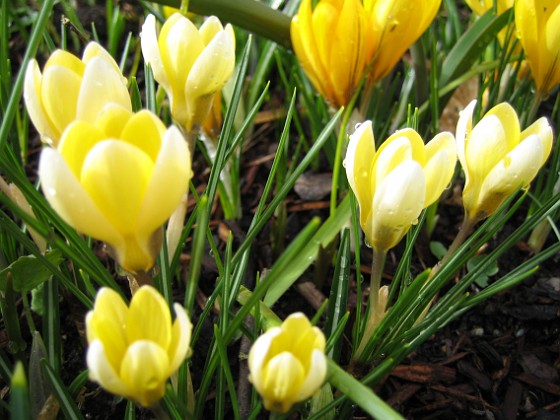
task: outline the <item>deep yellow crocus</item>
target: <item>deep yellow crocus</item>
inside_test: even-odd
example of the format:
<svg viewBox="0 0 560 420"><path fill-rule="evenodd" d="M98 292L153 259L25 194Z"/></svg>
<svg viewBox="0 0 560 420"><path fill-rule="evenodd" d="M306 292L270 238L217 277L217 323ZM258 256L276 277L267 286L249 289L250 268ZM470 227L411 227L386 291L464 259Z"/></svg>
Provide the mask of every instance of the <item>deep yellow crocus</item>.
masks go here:
<svg viewBox="0 0 560 420"><path fill-rule="evenodd" d="M262 397L266 409L274 412L285 413L296 403L306 400L319 390L325 379L327 371L327 360L325 354L326 341L324 335L317 327L313 327L303 312L290 315L279 327L273 327L268 330L256 340L249 353L248 362L250 373L249 379Z"/></svg>
<svg viewBox="0 0 560 420"><path fill-rule="evenodd" d="M312 11L312 0L302 0L298 13L293 18L291 24L291 36L293 48L303 69L313 85L322 96L333 106L338 107L347 105L359 84L362 77L373 56L373 52L379 41L368 16L360 0L321 0Z"/></svg>
<svg viewBox="0 0 560 420"><path fill-rule="evenodd" d="M81 60L70 53L63 50L56 50L49 58L45 65L42 74L37 63L34 59L29 62L24 79L24 98L29 115L43 141L56 146L65 128L75 120L83 120L93 123L106 106L116 103L131 112L131 102L127 87L127 82L115 61L103 47L95 42L90 42L86 47Z"/></svg>
<svg viewBox="0 0 560 420"><path fill-rule="evenodd" d="M146 110L133 114L116 105L105 110L93 124L86 121L74 121L64 132L57 149L47 147L42 150L39 165L39 174L44 194L57 213L69 224L80 232L107 243L119 264L126 270L132 273L146 272L152 267L159 252L162 239L161 227L180 202L187 189L192 174L188 147L178 128L174 126L167 129L155 115Z"/></svg>
<svg viewBox="0 0 560 420"><path fill-rule="evenodd" d="M364 0L364 7L370 17L375 39L380 39L379 43L374 53L374 61L369 76L369 82L373 83L381 79L389 73L407 50L428 28L436 16L441 4L441 0L412 1L408 0Z"/></svg>
<svg viewBox="0 0 560 420"><path fill-rule="evenodd" d="M86 332L88 344L87 361L90 379L98 383L107 391L133 400L145 407L150 407L163 397L167 380L179 367L189 353L192 325L184 308L178 304L174 304L175 320L172 324L170 309L162 295L152 286L143 286L133 295L129 308L118 293L108 288L101 288L97 294L94 307L86 316Z"/></svg>
<svg viewBox="0 0 560 420"><path fill-rule="evenodd" d="M142 28L141 45L145 61L150 64L156 81L164 88L170 99L172 116L187 132L198 129L206 118L211 108L215 94L222 89L231 76L235 65L235 36L232 26L228 23L224 28L216 16L209 17L199 29L187 18L176 12L164 23L158 36L156 29L156 21L153 15L148 16Z"/></svg>
<svg viewBox="0 0 560 420"><path fill-rule="evenodd" d="M388 138L376 152L371 121L366 121L358 127L351 136L344 162L349 183L357 199L360 209L360 223L368 242L376 251L383 253L397 245L418 218L422 210L437 200L452 178L456 162L456 147L452 133L440 133L425 145L418 133L412 129L399 130Z"/></svg>
<svg viewBox="0 0 560 420"><path fill-rule="evenodd" d="M515 110L507 103L501 103L491 109L473 128L471 119L477 102L473 100L460 114L456 133L457 153L465 174L465 185L463 191L463 203L468 220L476 222L488 217L502 204L504 200L520 188L525 187L532 181L549 156L552 146L552 130L546 118L542 117L523 131L520 130L520 124Z"/></svg>
<svg viewBox="0 0 560 420"><path fill-rule="evenodd" d="M524 51L538 91L544 95L560 82L560 0L524 0L515 2L515 20L518 36Z"/></svg>

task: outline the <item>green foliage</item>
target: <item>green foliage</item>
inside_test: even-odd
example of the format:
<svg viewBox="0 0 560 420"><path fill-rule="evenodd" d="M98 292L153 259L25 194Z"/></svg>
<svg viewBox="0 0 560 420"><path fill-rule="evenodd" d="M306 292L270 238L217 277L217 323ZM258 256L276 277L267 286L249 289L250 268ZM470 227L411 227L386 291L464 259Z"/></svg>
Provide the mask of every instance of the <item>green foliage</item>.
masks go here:
<svg viewBox="0 0 560 420"><path fill-rule="evenodd" d="M308 418L348 418L358 407L370 416L384 419L403 418L371 391L394 368L438 330L479 303L524 281L560 251L559 217L560 151L556 141L552 156L530 193L519 192L456 244L446 243L458 224L449 211L453 190L423 213L393 256L398 263L388 285L387 312L368 339L359 361L352 359L363 336L368 312L362 266L372 258L362 241L356 197L348 189L342 163L349 136L357 122L372 119L378 148L392 131L411 125L426 139L441 130L441 117L456 90L473 77L478 87L481 112L506 99L516 108L525 127L536 118L543 97L533 98L531 78L518 78L523 60L496 42L496 34L514 19L512 10L497 17L493 9L478 19L465 20L455 1L444 0L440 17L411 49L411 57L368 91L358 88L349 107L335 111L317 94L290 49L289 22L299 2L289 2L281 12L278 2L190 0L192 12L214 13L236 25L238 48L236 70L223 101L224 121L213 153L204 148L206 162L195 148L196 172L189 193L192 205L174 253L164 243L151 279L169 304L182 301L194 324L191 347L195 353L172 378L154 414L172 418L258 418L265 411L258 395L249 390L245 366L248 347L264 330L277 325L301 301L290 298L313 268L327 274L327 283L316 292L320 299L316 308L306 304L296 309L308 313L327 338L328 380L309 403L301 403L287 415ZM38 142L21 99L25 72L30 59L60 47L81 52L89 30L107 48L128 78L133 110L148 108L172 125L167 97L157 85L151 67L142 63L138 33L142 20L140 7L125 11L119 2L104 2L105 24L88 28L70 0L59 1L67 21L59 29L52 17L54 0L45 0L34 10L21 2L2 1L0 12L0 177L18 187L34 212L29 214L0 191L0 311L8 340L7 353L0 349L0 374L10 389L8 403L0 405L0 416L9 411L11 418L33 418L50 398L66 418L83 418L77 398L95 398L83 388L92 386L86 369L64 372L67 347L83 359L84 317L100 287L110 287L128 299L127 280L104 258L101 245L75 232L47 203L35 178ZM290 229L291 205L300 199L293 193L297 182L307 172L332 173L330 197L299 219L301 229ZM500 263L517 244L530 238L541 246L512 269ZM252 167L258 167L259 196L248 198L241 194ZM416 249L429 243L429 250L441 263L432 268L418 265ZM253 151L264 143L263 150L276 152L259 168ZM28 234L30 228L47 240L48 250L43 253ZM560 102L557 97L550 110L550 119L560 124ZM139 409L128 400L124 418L135 418ZM260 260L263 242L272 249L269 262ZM15 40L26 45L17 57L10 50ZM438 235L438 226L446 216L447 236ZM334 253L325 261L319 257L327 247ZM363 375L354 375L357 362L364 366ZM462 184L461 175L455 176L453 187ZM69 324L81 326L66 335ZM146 3L141 8L150 11L157 7ZM502 239L493 247L488 244L497 237ZM503 240L503 227L511 233ZM72 343L64 348L63 336ZM178 6L178 0L162 1ZM272 116L262 125L263 116Z"/></svg>

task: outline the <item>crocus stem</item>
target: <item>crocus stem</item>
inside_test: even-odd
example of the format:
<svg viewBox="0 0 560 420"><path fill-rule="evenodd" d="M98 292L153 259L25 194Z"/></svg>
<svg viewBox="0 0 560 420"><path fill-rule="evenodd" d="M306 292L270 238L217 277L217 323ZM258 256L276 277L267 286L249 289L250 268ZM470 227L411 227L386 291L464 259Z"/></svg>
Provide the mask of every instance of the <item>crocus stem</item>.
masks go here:
<svg viewBox="0 0 560 420"><path fill-rule="evenodd" d="M342 155L343 144L345 143L346 133L348 123L352 110L350 107L347 107L344 112L340 127L336 148L333 166L332 184L330 202L330 213L332 216L335 212L337 207L338 192Z"/></svg>
<svg viewBox="0 0 560 420"><path fill-rule="evenodd" d="M214 15L223 20L265 37L287 48L291 48L290 28L291 18L287 15L270 7L264 3L254 0L190 0L189 5L190 11L204 16ZM157 3L177 7L181 6L181 0L153 0Z"/></svg>
<svg viewBox="0 0 560 420"><path fill-rule="evenodd" d="M457 250L464 242L470 234L474 226L478 221L470 218L465 215L463 222L455 238L449 247L446 253L439 263L432 269L432 273L429 274L431 278L439 268L444 265L447 261Z"/></svg>
<svg viewBox="0 0 560 420"><path fill-rule="evenodd" d="M527 126L530 122L534 120L539 108L541 103L545 97L545 95L543 92L537 91L535 95L533 96L533 100L529 109L529 111L526 115L526 117L524 120L524 126Z"/></svg>
<svg viewBox="0 0 560 420"><path fill-rule="evenodd" d="M376 317L379 301L378 302L380 285L387 253L387 250L379 250L373 249L372 269L370 281L370 288L368 309L368 313L365 328L359 345L354 357L354 359L362 359L362 354L377 325L376 319L380 317Z"/></svg>

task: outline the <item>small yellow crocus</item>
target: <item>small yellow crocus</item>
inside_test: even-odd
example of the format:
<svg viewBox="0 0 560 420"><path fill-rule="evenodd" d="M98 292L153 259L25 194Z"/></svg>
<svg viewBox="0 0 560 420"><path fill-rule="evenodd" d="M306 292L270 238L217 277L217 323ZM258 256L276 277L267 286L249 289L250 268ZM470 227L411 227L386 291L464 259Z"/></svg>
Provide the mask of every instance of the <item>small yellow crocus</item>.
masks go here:
<svg viewBox="0 0 560 420"><path fill-rule="evenodd" d="M65 128L75 120L82 120L94 123L99 113L108 105L115 103L131 112L131 101L127 88L127 82L115 61L103 47L95 42L90 42L86 47L81 60L70 53L63 50L56 50L49 58L45 65L42 74L37 63L34 59L29 62L24 79L24 98L30 118L41 136L42 140L56 147Z"/></svg>
<svg viewBox="0 0 560 420"><path fill-rule="evenodd" d="M293 17L290 30L293 48L300 63L311 82L320 94L333 106L338 107L347 105L359 84L369 63L373 56L374 47L379 43L368 16L360 0L320 0L312 11L312 0L303 0L297 14Z"/></svg>
<svg viewBox="0 0 560 420"><path fill-rule="evenodd" d="M418 133L412 129L399 130L389 137L376 152L371 121L366 121L351 135L344 163L349 183L357 199L360 209L360 223L369 244L378 252L385 252L395 246L417 220L422 210L437 200L452 178L456 162L456 148L453 134L446 132L440 133L425 145Z"/></svg>
<svg viewBox="0 0 560 420"><path fill-rule="evenodd" d="M235 36L232 26L228 23L224 28L216 16L209 17L198 30L189 19L176 12L164 23L158 36L156 30L156 21L154 15L149 15L142 27L141 46L145 61L150 64L156 81L164 88L170 99L172 116L187 132L198 129L210 111L215 94L222 89L231 76L235 65Z"/></svg>
<svg viewBox="0 0 560 420"><path fill-rule="evenodd" d="M477 101L473 101L461 112L457 127L456 136L458 156L465 174L465 185L463 191L463 203L468 219L474 223L489 216L502 204L504 200L520 188L525 187L531 182L550 154L553 139L552 130L546 118L542 117L521 132L518 117L514 109L507 103L501 103L491 109L473 128L472 117Z"/></svg>
<svg viewBox="0 0 560 420"><path fill-rule="evenodd" d="M441 4L441 0L425 0L421 1L399 0L364 0L364 7L370 17L375 39L379 38L379 42L374 53L374 61L369 74L369 82L374 83L388 74L397 63L406 51L428 28L436 16Z"/></svg>
<svg viewBox="0 0 560 420"><path fill-rule="evenodd" d="M545 94L560 82L560 0L524 0L515 2L514 10L517 35L525 52L526 58L532 73L537 89L541 94Z"/></svg>
<svg viewBox="0 0 560 420"><path fill-rule="evenodd" d="M317 327L313 327L303 313L296 313L291 315L278 327L273 327L268 330L256 340L249 353L248 362L250 373L249 379L263 399L266 410L285 414L295 403L306 400L319 390L325 379L327 371L327 362L325 354L325 347L326 343L324 335Z"/></svg>
<svg viewBox="0 0 560 420"><path fill-rule="evenodd" d="M107 243L118 262L124 269L132 273L146 272L153 266L162 242L161 226L170 216L187 190L191 175L190 154L186 143L178 128L174 126L167 129L155 115L146 110L133 114L116 105L105 110L94 124L84 121L73 122L64 132L57 149L47 147L43 149L39 164L39 174L44 194L57 213L69 224L80 232Z"/></svg>
<svg viewBox="0 0 560 420"><path fill-rule="evenodd" d="M88 344L87 361L90 379L98 383L107 391L133 400L145 407L150 407L163 397L167 380L180 366L189 353L192 325L184 308L178 304L174 304L176 319L172 322L169 306L161 294L152 286L143 286L133 295L129 308L118 293L108 288L101 288L97 294L93 310L86 314L86 332Z"/></svg>

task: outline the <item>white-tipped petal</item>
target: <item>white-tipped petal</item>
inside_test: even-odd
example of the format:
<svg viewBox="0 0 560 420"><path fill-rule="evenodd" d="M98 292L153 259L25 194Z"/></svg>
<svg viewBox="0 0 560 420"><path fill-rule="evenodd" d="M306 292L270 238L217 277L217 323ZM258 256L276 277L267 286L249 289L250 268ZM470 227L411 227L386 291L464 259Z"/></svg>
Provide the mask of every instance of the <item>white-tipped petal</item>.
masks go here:
<svg viewBox="0 0 560 420"><path fill-rule="evenodd" d="M141 39L141 47L143 56L145 61L150 64L155 80L163 86L165 90L169 92L171 88L165 68L163 64L159 49L157 33L156 32L156 20L154 15L149 14L142 26Z"/></svg>
<svg viewBox="0 0 560 420"><path fill-rule="evenodd" d="M172 329L172 340L170 344L168 353L170 362L169 371L169 375L176 371L190 352L190 345L192 329L192 324L184 308L178 304L174 304L174 308L176 316Z"/></svg>
<svg viewBox="0 0 560 420"><path fill-rule="evenodd" d="M301 401L313 395L323 383L325 379L327 371L327 360L323 351L317 350L313 350L311 359L310 368L297 396L297 399Z"/></svg>
<svg viewBox="0 0 560 420"><path fill-rule="evenodd" d="M27 110L30 117L38 132L43 135L48 142L56 145L59 135L55 132L43 110L40 98L40 87L42 80L42 75L36 60L31 59L27 67L24 82L24 89L23 94Z"/></svg>
<svg viewBox="0 0 560 420"><path fill-rule="evenodd" d="M83 77L77 104L77 110L76 114L78 118L93 123L107 103L109 97L111 102L116 103L128 110L132 111L131 101L130 96L126 87L122 80L122 75L114 69L111 63L100 57L93 57L87 65Z"/></svg>
<svg viewBox="0 0 560 420"><path fill-rule="evenodd" d="M147 231L152 231L163 224L176 207L187 190L192 174L190 162L190 155L187 144L177 127L172 126L164 133L161 149L156 162L139 211L138 225L145 226Z"/></svg>
<svg viewBox="0 0 560 420"><path fill-rule="evenodd" d="M39 164L39 174L44 194L47 199L56 212L69 224L82 233L112 244L122 242L122 237L101 212L73 174L60 154L55 149L43 148Z"/></svg>
<svg viewBox="0 0 560 420"><path fill-rule="evenodd" d="M117 372L113 369L106 356L102 342L98 340L95 340L89 344L86 359L89 372L89 378L99 384L108 391L118 395L129 395L129 389L126 385L120 378Z"/></svg>

